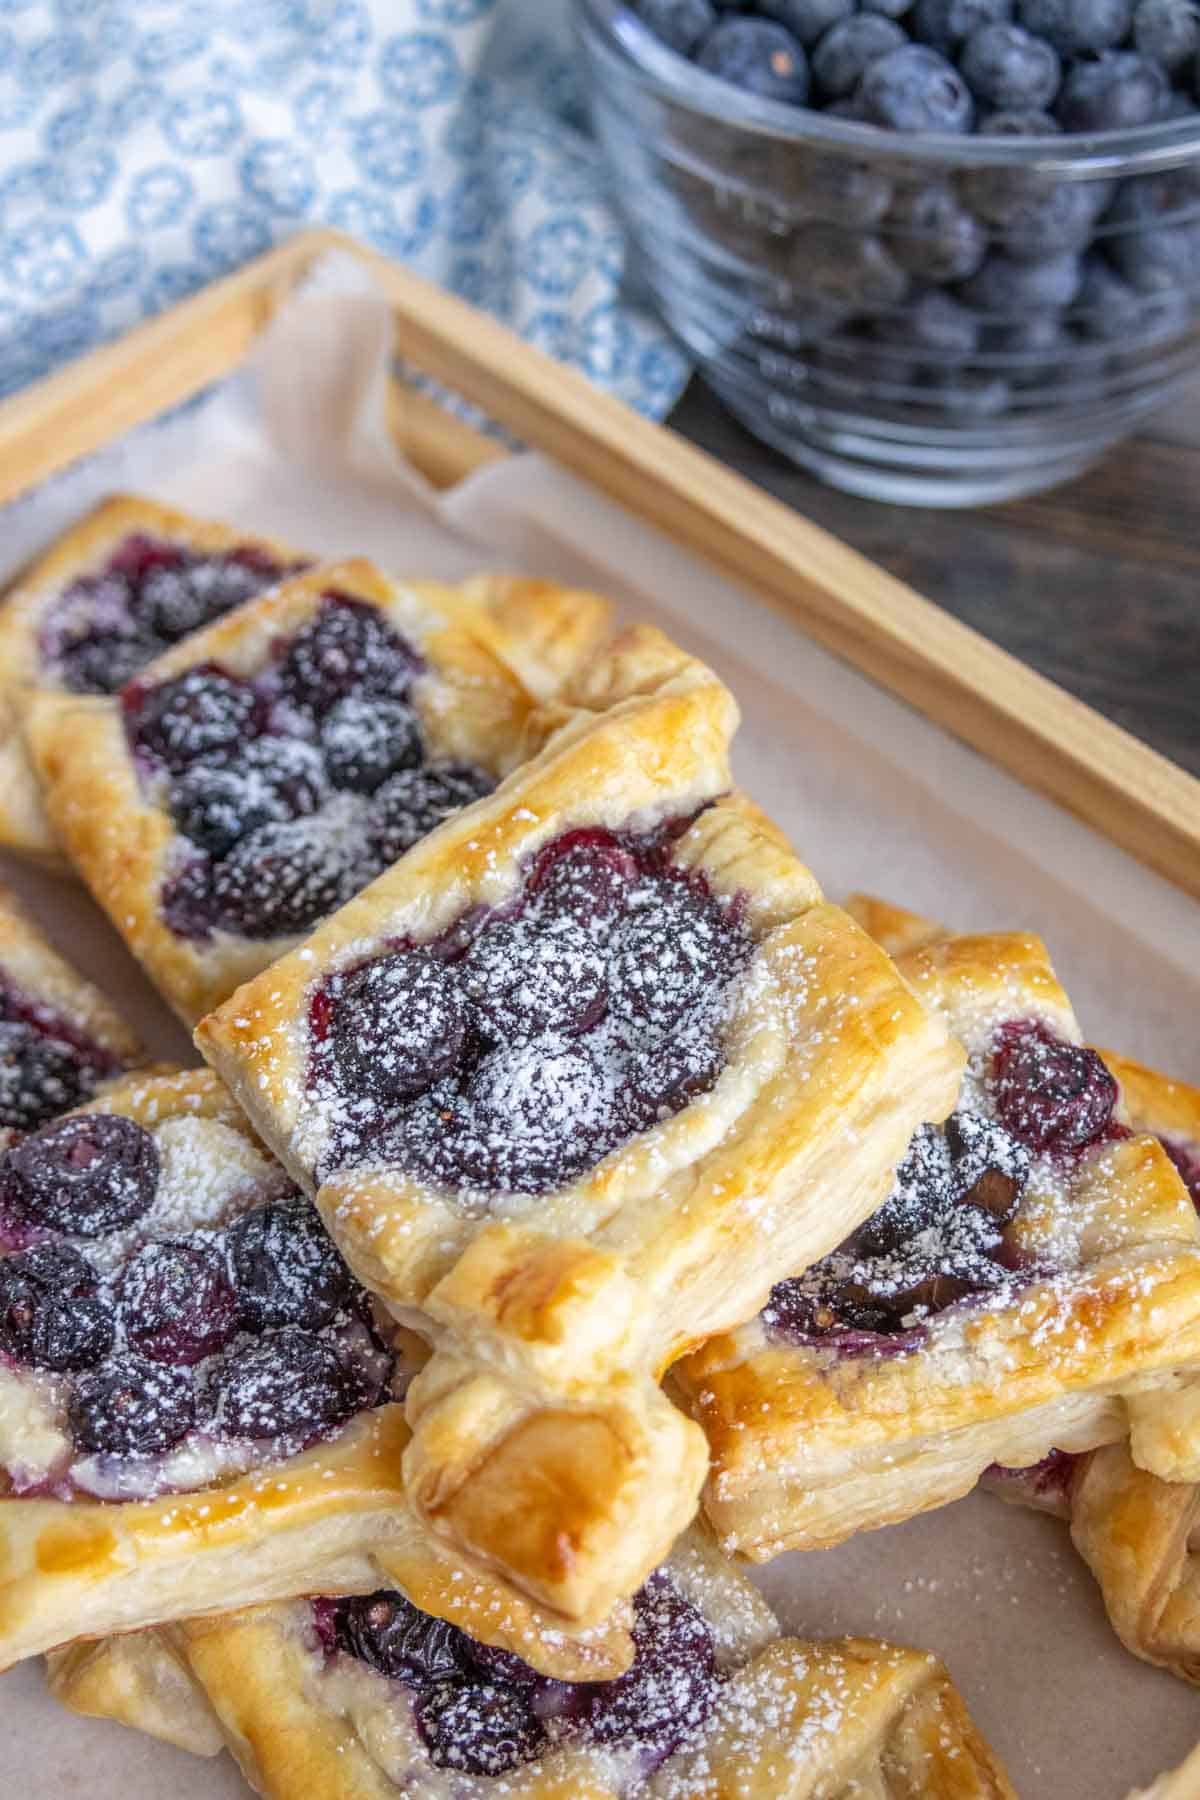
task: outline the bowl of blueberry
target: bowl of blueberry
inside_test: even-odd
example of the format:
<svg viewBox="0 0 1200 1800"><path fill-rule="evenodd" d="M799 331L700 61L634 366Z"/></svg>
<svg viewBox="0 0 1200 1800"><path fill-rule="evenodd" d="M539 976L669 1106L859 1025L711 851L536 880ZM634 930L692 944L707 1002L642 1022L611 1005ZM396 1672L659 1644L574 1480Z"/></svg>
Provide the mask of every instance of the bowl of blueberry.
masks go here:
<svg viewBox="0 0 1200 1800"><path fill-rule="evenodd" d="M593 116L643 282L719 397L754 433L834 485L871 497L914 504L975 504L1037 491L1074 476L1130 431L1200 360L1200 6L1186 0L576 0Z"/></svg>

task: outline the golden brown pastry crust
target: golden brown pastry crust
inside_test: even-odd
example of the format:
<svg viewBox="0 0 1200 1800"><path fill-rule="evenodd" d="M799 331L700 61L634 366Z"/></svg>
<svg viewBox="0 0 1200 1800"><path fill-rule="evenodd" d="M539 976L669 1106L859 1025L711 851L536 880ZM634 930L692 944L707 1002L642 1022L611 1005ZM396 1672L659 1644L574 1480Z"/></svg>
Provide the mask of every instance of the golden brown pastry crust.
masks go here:
<svg viewBox="0 0 1200 1800"><path fill-rule="evenodd" d="M943 1313L929 1322L927 1341L910 1353L888 1358L846 1357L771 1340L760 1320L707 1345L671 1376L708 1435L713 1462L704 1508L725 1544L757 1560L791 1547L819 1547L949 1501L969 1490L992 1462L1014 1467L1037 1462L1051 1450L1085 1451L1125 1436L1148 1395L1200 1361L1200 1227L1181 1181L1157 1140L1133 1135L1087 1153L1061 1193L1039 1193L1036 1178L1022 1203L1017 1227L1028 1250L1048 1250L1062 1274L1024 1286L1012 1302ZM868 911L859 900L851 905L890 942L917 943L896 958L901 973L975 1054L1002 1018L1038 1018L1061 1036L1078 1041L1076 1023L1039 939L1023 934L950 937L876 902ZM1150 1440L1143 1449L1147 1462L1173 1453ZM899 918L905 933L898 941L889 927Z"/></svg>
<svg viewBox="0 0 1200 1800"><path fill-rule="evenodd" d="M708 1724L649 1777L639 1779L627 1759L597 1747L563 1746L502 1778L472 1778L433 1767L415 1730L405 1689L344 1656L325 1664L303 1605L263 1608L150 1636L159 1657L183 1659L196 1685L189 1691L176 1686L178 1716L164 1720L161 1705L148 1706L141 1720L119 1668L109 1678L116 1704L110 1708L69 1669L56 1673L55 1692L73 1710L106 1712L161 1736L164 1725L197 1733L196 1692L201 1689L248 1781L267 1800L396 1800L400 1794L482 1800L496 1790L523 1800L822 1800L848 1800L867 1793L891 1800L1014 1800L1013 1789L937 1659L870 1640L845 1639L813 1644L776 1636L777 1625L760 1597L693 1532L666 1567L708 1620L726 1678ZM97 1651L101 1660L147 1662L146 1648L115 1639Z"/></svg>
<svg viewBox="0 0 1200 1800"><path fill-rule="evenodd" d="M587 656L608 622L608 604L591 595L515 579L479 578L460 590L425 582L395 583L364 559L317 567L284 583L180 642L143 671L147 683L163 682L210 661L246 678L261 671L282 638L293 634L312 619L330 589L377 608L421 653L427 670L411 694L427 741L442 758L476 764L500 779L538 742L537 704L578 656ZM141 780L128 748L119 699L41 691L27 698L25 724L28 743L57 836L92 892L166 998L189 1025L301 940L302 934L255 940L217 931L206 943L178 936L161 916L160 891L179 860L181 842L170 817Z"/></svg>
<svg viewBox="0 0 1200 1800"><path fill-rule="evenodd" d="M58 867L65 861L40 797L21 732L30 696L37 691L58 688L53 672L42 660L39 644L42 622L64 588L74 579L100 568L128 535L142 532L197 551L218 553L249 545L287 567L303 560L303 554L279 541L190 515L137 495L115 495L105 500L59 538L17 578L0 603L0 831L0 844Z"/></svg>
<svg viewBox="0 0 1200 1800"><path fill-rule="evenodd" d="M357 1415L339 1434L298 1455L191 1491L126 1502L0 1495L0 1667L76 1640L226 1609L233 1597L246 1604L311 1592L364 1592L389 1583L402 1586L425 1610L454 1619L478 1636L514 1649L551 1673L619 1672L632 1652L622 1613L588 1636L566 1632L494 1581L466 1575L417 1522L405 1495L401 1465L410 1434L400 1404ZM177 1118L211 1119L254 1145L247 1122L211 1070L135 1075L113 1084L83 1111L119 1111L151 1130Z"/></svg>
<svg viewBox="0 0 1200 1800"><path fill-rule="evenodd" d="M579 1620L599 1616L657 1565L692 1511L705 1462L700 1435L661 1397L657 1378L690 1344L751 1314L782 1271L824 1253L877 1205L918 1119L943 1116L954 1093L961 1055L876 948L821 892L779 831L743 796L725 794L733 702L713 676L652 631L638 630L597 660L563 693L563 727L500 791L440 829L288 956L201 1023L196 1040L298 1181L313 1191L332 1122L307 1089L310 994L329 973L395 941L427 941L475 905L500 905L518 889L529 858L566 831L581 828L644 829L703 809L673 847L675 861L702 870L716 896L739 895L755 953L732 1006L726 1066L713 1088L552 1195L498 1198L481 1220L449 1194L373 1165L329 1175L316 1196L324 1219L362 1281L435 1342L435 1355L408 1394L415 1439L405 1459L409 1490L423 1519L472 1564L504 1571L540 1602Z"/></svg>

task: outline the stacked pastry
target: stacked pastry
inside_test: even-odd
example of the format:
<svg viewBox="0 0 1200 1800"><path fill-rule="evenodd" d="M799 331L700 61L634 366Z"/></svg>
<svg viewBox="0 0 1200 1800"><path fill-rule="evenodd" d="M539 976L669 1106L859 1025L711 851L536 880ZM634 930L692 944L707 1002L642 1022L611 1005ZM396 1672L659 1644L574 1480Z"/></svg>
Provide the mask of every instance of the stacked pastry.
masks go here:
<svg viewBox="0 0 1200 1800"><path fill-rule="evenodd" d="M789 1640L727 1558L818 1546L957 1497L991 1468L1071 1467L1058 1487L1127 1642L1174 1665L1186 1620L1112 1597L1129 1572L1106 1573L1096 1518L1125 1503L1103 1468L1176 1497L1196 1478L1189 1383L1200 1364L1200 1225L1183 1179L1192 1152L1087 1048L1040 943L1022 934L961 939L877 905L833 906L781 832L730 782L734 700L709 670L645 627L614 634L604 601L531 581L398 582L361 560L332 565L129 499L103 506L21 580L0 616L9 723L0 830L14 849L70 861L197 1041L205 1070L144 1069L118 1023L17 917L0 944L5 1000L0 1197L0 1663L50 1651L53 1691L76 1710L108 1714L204 1755L226 1746L268 1796L805 1796L1011 1793L940 1665L920 1653L865 1640Z"/></svg>

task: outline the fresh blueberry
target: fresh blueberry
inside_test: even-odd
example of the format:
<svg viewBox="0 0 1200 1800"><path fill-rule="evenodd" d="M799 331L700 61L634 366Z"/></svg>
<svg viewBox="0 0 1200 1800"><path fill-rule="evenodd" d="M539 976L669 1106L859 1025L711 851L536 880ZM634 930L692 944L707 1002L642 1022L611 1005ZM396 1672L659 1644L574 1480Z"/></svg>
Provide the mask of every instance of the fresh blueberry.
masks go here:
<svg viewBox="0 0 1200 1800"><path fill-rule="evenodd" d="M94 1076L73 1046L23 1020L4 1020L0 1022L0 1125L11 1130L30 1131L82 1101L94 1085Z"/></svg>
<svg viewBox="0 0 1200 1800"><path fill-rule="evenodd" d="M1049 42L1063 58L1100 54L1121 43L1128 35L1132 24L1134 0L1018 0L1017 12L1020 23L1032 34Z"/></svg>
<svg viewBox="0 0 1200 1800"><path fill-rule="evenodd" d="M847 18L831 26L820 39L812 54L812 71L815 82L825 96L835 98L853 96L866 69L880 58L904 46L907 40L903 29L892 20L877 13L860 13Z"/></svg>
<svg viewBox="0 0 1200 1800"><path fill-rule="evenodd" d="M690 55L717 24L717 14L709 0L632 0L632 8L643 24L671 49L685 56Z"/></svg>
<svg viewBox="0 0 1200 1800"><path fill-rule="evenodd" d="M1137 52L1158 62L1173 75L1185 69L1200 49L1200 16L1191 0L1138 0L1133 16L1133 39Z"/></svg>
<svg viewBox="0 0 1200 1800"><path fill-rule="evenodd" d="M466 1032L466 1009L459 984L445 964L426 952L411 949L373 960L340 981L331 1030L331 1047L346 1090L363 1091L392 1100L421 1092L452 1071L461 1056Z"/></svg>
<svg viewBox="0 0 1200 1800"><path fill-rule="evenodd" d="M930 369L925 376L921 397L924 402L964 422L994 418L1008 409L1011 403L1009 385L1003 377L981 370L960 370Z"/></svg>
<svg viewBox="0 0 1200 1800"><path fill-rule="evenodd" d="M1106 253L1118 272L1141 293L1193 289L1200 285L1200 172L1187 167L1128 179L1122 183L1104 221Z"/></svg>
<svg viewBox="0 0 1200 1800"><path fill-rule="evenodd" d="M160 760L174 773L180 773L199 759L230 751L261 729L261 703L252 686L211 663L194 666L184 674L148 690L135 705L131 722L135 744Z"/></svg>
<svg viewBox="0 0 1200 1800"><path fill-rule="evenodd" d="M329 1322L347 1302L354 1286L348 1270L310 1201L299 1196L258 1206L235 1221L227 1233L229 1262L233 1273L240 1325L251 1333L293 1325L315 1330Z"/></svg>
<svg viewBox="0 0 1200 1800"><path fill-rule="evenodd" d="M265 1338L248 1349L229 1351L211 1367L204 1396L212 1425L223 1435L257 1440L281 1438L304 1441L341 1424L360 1409L359 1386L343 1367L330 1343L292 1326Z"/></svg>
<svg viewBox="0 0 1200 1800"><path fill-rule="evenodd" d="M1153 122L1162 116L1169 92L1169 81L1160 65L1135 52L1106 50L1097 60L1076 62L1067 73L1057 103L1057 115L1067 132L1092 132L1127 129Z"/></svg>
<svg viewBox="0 0 1200 1800"><path fill-rule="evenodd" d="M873 12L895 19L899 19L910 10L913 0L860 0L859 10L864 13Z"/></svg>
<svg viewBox="0 0 1200 1800"><path fill-rule="evenodd" d="M38 1244L19 1254L0 1259L0 1350L20 1361L56 1371L78 1370L95 1366L111 1350L114 1334L111 1308L98 1292L98 1276L86 1259L66 1244Z"/></svg>
<svg viewBox="0 0 1200 1800"><path fill-rule="evenodd" d="M981 26L964 42L958 67L979 104L1003 110L1044 109L1050 105L1058 90L1062 76L1061 61L1051 45L1014 24L998 23Z"/></svg>
<svg viewBox="0 0 1200 1800"><path fill-rule="evenodd" d="M221 1349L233 1335L237 1322L237 1307L221 1253L213 1246L199 1240L149 1243L121 1270L115 1300L127 1343L140 1354L155 1361L188 1366Z"/></svg>
<svg viewBox="0 0 1200 1800"><path fill-rule="evenodd" d="M1039 110L996 111L985 115L978 121L977 130L980 135L1015 137L1036 137L1061 135L1062 127L1052 114Z"/></svg>
<svg viewBox="0 0 1200 1800"><path fill-rule="evenodd" d="M146 1213L154 1198L160 1170L159 1150L152 1135L124 1115L94 1113L67 1118L46 1126L8 1151L0 1165L0 1195L16 1215L41 1227L86 1238L100 1237L129 1225Z"/></svg>
<svg viewBox="0 0 1200 1800"><path fill-rule="evenodd" d="M399 1592L382 1591L341 1601L336 1612L336 1629L338 1645L387 1677L417 1687L461 1677L470 1666L464 1634L453 1625L424 1613Z"/></svg>
<svg viewBox="0 0 1200 1800"><path fill-rule="evenodd" d="M172 1448L186 1436L195 1422L195 1396L190 1376L186 1371L127 1355L80 1376L67 1410L75 1444L81 1451L118 1456L159 1454Z"/></svg>
<svg viewBox="0 0 1200 1800"><path fill-rule="evenodd" d="M1060 310L1071 305L1078 291L1081 278L1080 259L1075 253L1067 253L1037 262L1022 261L1002 252L992 252L974 275L961 285L959 293L970 306L985 314L1025 316L1030 310Z"/></svg>
<svg viewBox="0 0 1200 1800"><path fill-rule="evenodd" d="M757 10L759 14L773 19L787 28L805 47L810 47L833 25L852 14L854 10L854 0L758 0Z"/></svg>
<svg viewBox="0 0 1200 1800"><path fill-rule="evenodd" d="M1032 313L1023 318L1016 318L986 326L982 342L988 360L1015 387L1044 387L1048 380L1057 374L1077 347L1075 341L1057 313Z"/></svg>
<svg viewBox="0 0 1200 1800"><path fill-rule="evenodd" d="M1102 181L1052 182L1036 171L996 171L991 171L998 179L1004 172L1012 176L1008 191L1010 204L1002 209L1004 217L995 221L1000 227L999 244L1008 254L1020 260L1037 262L1061 253L1084 250L1091 241L1097 216L1107 203L1111 192L1108 184ZM993 195L999 190L999 178L993 185Z"/></svg>
<svg viewBox="0 0 1200 1800"><path fill-rule="evenodd" d="M875 322L875 333L882 340L949 363L959 363L972 356L978 345L980 327L977 315L949 294L939 289L929 289L898 313Z"/></svg>
<svg viewBox="0 0 1200 1800"><path fill-rule="evenodd" d="M872 311L898 305L908 291L909 279L879 236L858 231L850 231L824 222L801 227L794 237L790 276L798 293L836 311Z"/></svg>
<svg viewBox="0 0 1200 1800"><path fill-rule="evenodd" d="M1135 332L1144 304L1144 296L1120 276L1101 255L1091 254L1083 259L1081 282L1073 316L1083 337L1102 342L1124 342Z"/></svg>
<svg viewBox="0 0 1200 1800"><path fill-rule="evenodd" d="M961 206L949 186L939 182L903 188L886 216L884 242L890 255L906 272L928 282L951 282L965 279L979 267L987 250L986 234L975 215Z"/></svg>
<svg viewBox="0 0 1200 1800"><path fill-rule="evenodd" d="M867 121L885 128L911 133L935 132L959 134L969 131L974 110L969 90L956 69L935 50L911 43L871 63L864 73L857 93Z"/></svg>
<svg viewBox="0 0 1200 1800"><path fill-rule="evenodd" d="M415 711L403 700L379 696L350 694L335 704L319 725L319 740L331 782L340 789L364 793L374 792L392 773L418 765L423 755L422 735Z"/></svg>
<svg viewBox="0 0 1200 1800"><path fill-rule="evenodd" d="M948 54L953 52L983 25L1004 22L1012 17L1013 0L916 0L909 24L913 36L922 43Z"/></svg>
<svg viewBox="0 0 1200 1800"><path fill-rule="evenodd" d="M878 165L830 155L823 151L810 154L799 151L789 158L788 171L789 208L795 219L832 222L842 227L870 227L878 223L887 210L892 196L892 185L886 174Z"/></svg>
<svg viewBox="0 0 1200 1800"><path fill-rule="evenodd" d="M804 48L791 32L774 22L747 18L722 20L706 40L696 60L702 69L762 98L802 106L806 104L809 91L809 73Z"/></svg>

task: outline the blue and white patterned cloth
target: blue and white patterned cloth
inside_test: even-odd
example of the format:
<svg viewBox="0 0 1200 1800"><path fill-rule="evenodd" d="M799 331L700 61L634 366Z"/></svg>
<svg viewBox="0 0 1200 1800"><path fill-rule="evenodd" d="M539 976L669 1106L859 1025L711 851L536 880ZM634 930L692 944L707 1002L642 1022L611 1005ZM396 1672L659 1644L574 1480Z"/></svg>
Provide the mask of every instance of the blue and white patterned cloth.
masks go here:
<svg viewBox="0 0 1200 1800"><path fill-rule="evenodd" d="M659 325L622 298L624 244L606 201L596 153L586 137L559 0L0 0L0 396L203 286L308 223L336 225L500 316L532 343L575 365L652 417L668 411L687 376L687 363Z"/></svg>

